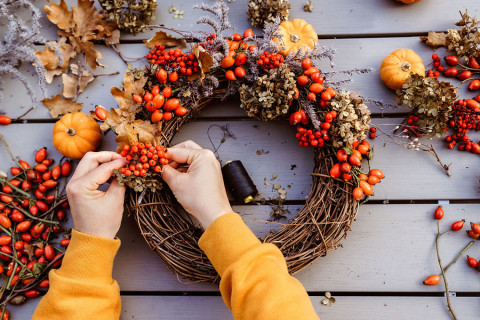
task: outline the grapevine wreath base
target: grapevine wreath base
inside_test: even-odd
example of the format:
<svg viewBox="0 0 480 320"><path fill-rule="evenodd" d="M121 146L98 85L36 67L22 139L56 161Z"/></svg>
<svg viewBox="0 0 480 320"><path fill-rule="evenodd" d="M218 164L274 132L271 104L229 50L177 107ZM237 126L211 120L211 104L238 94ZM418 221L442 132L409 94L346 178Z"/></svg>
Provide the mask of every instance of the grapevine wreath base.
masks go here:
<svg viewBox="0 0 480 320"><path fill-rule="evenodd" d="M299 213L279 230L260 240L266 243L272 243L278 246L286 259L289 272L293 274L298 272L320 257L335 249L341 240L345 238L355 217L360 203L351 196L354 184L330 177L329 170L334 164L334 155L322 148L316 148L314 154L313 187L306 200L306 204ZM198 245L198 241L203 231L190 215L184 213L181 207L166 184L162 190L154 192L147 189L142 192L136 192L129 188L126 203L127 212L134 216L142 235L151 249L159 255L171 271L190 281L218 283L220 279L215 269ZM192 115L191 112L188 117L177 117L168 122L163 130L162 145L169 145L176 133ZM199 103L199 110L211 102L213 96ZM218 95L222 94L220 89Z"/></svg>
<svg viewBox="0 0 480 320"><path fill-rule="evenodd" d="M369 110L359 95L342 90L340 86L346 82L328 82L322 77L343 73L339 72L323 73L313 65L313 61L327 58L331 60L334 50L320 46L314 27L299 19L266 25L262 37L255 37L250 28L242 34L227 35L224 31L232 29L227 16L228 8L224 1L215 1L212 6L204 5L197 8L216 16L215 20L203 16L199 21L213 27L215 34L202 33L194 37L197 41L186 51L185 35L178 39L159 30L152 39L145 42L150 51L146 56L149 64L138 69L129 68L124 78L122 89L115 87L110 90L120 107L107 112L101 105L95 108L94 117L102 121L101 130L113 130L117 135L118 151L129 162L116 173L119 182L129 187L126 202L126 211L133 215L143 236L152 250L157 252L171 271L188 280L219 283L218 274L198 245L202 230L190 215L186 214L169 189L161 180L161 167L168 164L165 148L188 120L194 119L199 112L213 101L235 96L250 117L267 121L274 119L288 119L290 125L297 127L296 136L301 147L312 147L314 151L313 187L299 213L279 230L268 235L260 241L277 245L285 256L290 273L296 273L330 250L334 250L345 236L356 215L360 199L373 195L373 188L384 176L379 169L362 172L362 160L368 160L369 165L374 153L366 140L371 119ZM343 72L347 74L371 72L370 69L356 69Z"/></svg>

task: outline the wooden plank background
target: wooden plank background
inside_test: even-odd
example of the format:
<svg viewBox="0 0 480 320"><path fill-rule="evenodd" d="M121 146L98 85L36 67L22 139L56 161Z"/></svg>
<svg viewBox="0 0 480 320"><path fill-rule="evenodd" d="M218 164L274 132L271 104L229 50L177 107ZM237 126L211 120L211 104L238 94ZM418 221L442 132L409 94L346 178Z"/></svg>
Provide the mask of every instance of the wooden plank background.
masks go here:
<svg viewBox="0 0 480 320"><path fill-rule="evenodd" d="M447 229L451 222L462 218L475 221L479 218L478 183L480 165L474 155L447 150L442 140L423 141L433 144L443 162L452 164L452 177L447 177L431 155L416 152L375 139L372 143L375 147L375 156L372 165L385 171L386 179L376 186L372 201L362 206L349 234L339 249L319 259L296 276L310 293L314 307L322 319L403 319L407 318L448 319L441 286L427 287L421 283L426 276L438 272L434 244L436 228L432 215L438 200L447 200L452 203L444 206L446 214L441 229ZM432 51L417 39L429 30L444 31L459 19L458 11L468 8L470 13L478 15L480 8L478 0L423 0L412 5L404 5L391 0L366 0L360 1L338 0L313 1L314 13L303 12L304 1L292 1L291 18L303 18L313 24L324 45L337 48L334 70L326 60L319 63L323 72L363 68L378 68L384 56L398 48L411 48L419 54L426 64L430 63ZM269 198L275 194L271 186L264 186L264 179L271 183L272 173L279 175L275 182L288 188L287 199L299 203L305 199L311 187L312 149L297 147L293 129L281 120L264 124L247 118L235 99L224 103L215 103L202 112L197 121L187 124L177 135L175 142L193 138L202 146L212 148L207 135L208 128L213 125L227 126L236 138L228 138L219 150L220 160L239 159L244 163L263 196ZM176 276L168 271L155 253L151 252L139 233L132 217L125 216L119 236L123 243L115 262L114 275L122 290L122 319L231 319L231 315L218 295L218 288L212 285L180 283ZM25 117L26 122L0 128L0 132L10 141L15 154L26 159L33 158L33 150L46 145L52 151L51 134L53 123L47 110L37 102L37 108ZM125 65L111 49L97 44L107 68L94 73L121 73L115 76L99 77L79 98L86 112L101 104L108 107L117 105L109 92L111 86L120 86ZM478 314L478 280L462 258L448 273L450 289L459 295L452 301L460 320ZM197 1L185 0L174 5L185 12L183 20L174 19L167 11L172 3L159 1L155 23L189 31L203 29L194 23L200 14L191 8ZM381 83L377 72L355 76L346 89L359 92L368 98L393 104L395 94ZM19 82L9 81L4 88L4 100L0 102L0 111L15 119L32 105ZM269 219L270 207L258 205L234 206L259 238L278 228L279 224L255 221ZM385 130L400 122L408 110L405 106L393 107L380 107L370 104L375 124ZM469 238L461 233L445 235L440 242L443 261L449 261L468 243ZM142 57L146 51L141 41L154 33L150 31L136 36L123 35L120 50L128 57ZM245 0L237 0L229 4L232 24L240 30L248 28ZM34 300L23 306L12 308L15 318L30 318L38 301ZM324 291L338 292L337 301L330 309L320 304ZM48 40L56 39L56 28L43 17L43 35ZM110 133L104 138L101 150L115 149L114 136ZM5 169L11 165L4 148L0 147L0 168ZM49 97L61 91L61 84L58 78L49 87ZM216 127L210 130L211 139L218 144L222 132ZM36 80L31 66L21 66L33 84ZM471 256L480 257L480 250L477 244L467 251ZM297 213L301 205L290 205L289 218ZM464 98L473 95L463 88L459 92ZM36 5L42 9L47 0L35 0ZM263 150L263 155L257 155L257 150ZM67 0L70 5L77 1Z"/></svg>

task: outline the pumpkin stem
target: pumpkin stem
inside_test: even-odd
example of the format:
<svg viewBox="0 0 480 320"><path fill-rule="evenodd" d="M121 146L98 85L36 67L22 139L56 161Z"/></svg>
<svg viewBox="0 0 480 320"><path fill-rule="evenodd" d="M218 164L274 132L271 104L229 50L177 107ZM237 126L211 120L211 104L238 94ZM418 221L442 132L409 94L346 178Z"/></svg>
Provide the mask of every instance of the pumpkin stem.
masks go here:
<svg viewBox="0 0 480 320"><path fill-rule="evenodd" d="M290 37L290 41L294 43L297 43L300 39L300 37L296 34L291 34Z"/></svg>
<svg viewBox="0 0 480 320"><path fill-rule="evenodd" d="M75 129L71 128L66 128L65 131L67 133L71 136L75 136L76 134L76 133Z"/></svg>
<svg viewBox="0 0 480 320"><path fill-rule="evenodd" d="M401 66L402 71L407 72L411 71L411 64L408 62L403 62Z"/></svg>

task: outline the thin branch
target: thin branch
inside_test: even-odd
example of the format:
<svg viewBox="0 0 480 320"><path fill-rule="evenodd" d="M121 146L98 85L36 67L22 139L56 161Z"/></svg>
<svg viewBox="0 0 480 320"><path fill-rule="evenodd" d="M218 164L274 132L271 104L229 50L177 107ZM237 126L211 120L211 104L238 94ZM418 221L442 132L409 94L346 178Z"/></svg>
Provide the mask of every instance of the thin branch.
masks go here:
<svg viewBox="0 0 480 320"><path fill-rule="evenodd" d="M441 270L441 275L442 275L445 288L445 293L447 304L448 309L451 315L454 320L458 320L455 314L451 305L449 293L448 284L445 273L445 269L443 268L440 256L439 247L439 240L441 235L440 230L439 224L439 220L437 220L437 234L435 244L436 248L436 252L439 266Z"/></svg>

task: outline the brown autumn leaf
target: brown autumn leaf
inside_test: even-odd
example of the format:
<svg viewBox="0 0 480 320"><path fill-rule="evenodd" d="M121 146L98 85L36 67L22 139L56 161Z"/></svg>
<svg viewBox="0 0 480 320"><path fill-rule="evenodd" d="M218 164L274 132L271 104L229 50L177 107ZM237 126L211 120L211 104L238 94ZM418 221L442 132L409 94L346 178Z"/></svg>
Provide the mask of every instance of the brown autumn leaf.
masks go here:
<svg viewBox="0 0 480 320"><path fill-rule="evenodd" d="M210 66L214 65L214 60L208 52L206 52L204 48L197 45L193 45L192 48L192 52L197 58L197 59L199 66L199 70L197 73L193 74L190 76L188 76L188 80L191 81L195 80L199 78L202 80L205 78L205 73L210 71Z"/></svg>
<svg viewBox="0 0 480 320"><path fill-rule="evenodd" d="M185 39L181 38L177 38L170 35L163 31L157 31L153 37L147 40L144 40L145 46L150 49L152 49L155 47L155 43L158 43L166 47L177 47L181 49L186 48L187 44Z"/></svg>
<svg viewBox="0 0 480 320"><path fill-rule="evenodd" d="M144 92L143 88L147 80L146 78L142 77L141 79L134 81L133 77L130 73L125 73L124 78L124 91L116 87L111 87L111 93L114 98L118 103L122 112L122 113L133 114L139 111L141 105L134 102L132 98L133 94L139 94L143 97Z"/></svg>
<svg viewBox="0 0 480 320"><path fill-rule="evenodd" d="M120 151L123 146L123 145L127 144L131 145L135 142L137 141L137 135L132 125L128 123L124 122L122 123L114 129L118 135L115 140L118 144L117 151Z"/></svg>
<svg viewBox="0 0 480 320"><path fill-rule="evenodd" d="M77 112L81 110L83 106L81 103L76 102L71 98L63 98L59 93L52 98L46 98L42 100L43 105L50 111L52 118L56 118L60 115L73 112Z"/></svg>
<svg viewBox="0 0 480 320"><path fill-rule="evenodd" d="M97 61L102 57L101 53L94 49L91 40L104 40L110 44L116 44L119 40L119 32L117 26L114 22L104 20L101 11L97 11L93 0L77 0L77 7L72 7L72 11L68 11L68 7L63 0L61 0L60 5L51 4L44 9L50 14L48 17L50 21L59 27L58 34L62 37L66 38L73 49L78 53L82 52L85 54L87 63L93 70L98 66L104 67Z"/></svg>
<svg viewBox="0 0 480 320"><path fill-rule="evenodd" d="M147 142L153 143L155 139L155 137L157 133L157 126L149 121L137 120L135 120L132 124L136 134L138 135L138 141L146 143Z"/></svg>
<svg viewBox="0 0 480 320"><path fill-rule="evenodd" d="M63 81L62 95L67 98L73 97L77 95L77 90L78 88L78 93L82 93L90 82L91 82L96 78L90 71L86 70L82 70L82 76L79 83L78 68L77 64L72 64L71 67L72 72L72 76L66 74L62 74L62 83Z"/></svg>
<svg viewBox="0 0 480 320"><path fill-rule="evenodd" d="M61 37L58 42L54 41L49 41L45 47L45 51L36 51L35 53L38 57L42 64L46 70L46 79L47 83L51 83L54 77L63 73L68 67L71 58L75 58L76 54L71 45L65 42L67 38ZM54 48L62 55L62 61L63 63L60 67L60 60L57 55Z"/></svg>
<svg viewBox="0 0 480 320"><path fill-rule="evenodd" d="M432 47L439 47L446 46L447 44L447 34L442 32L439 32L429 31L427 37L423 36L419 38L423 41L426 41L426 44Z"/></svg>
<svg viewBox="0 0 480 320"><path fill-rule="evenodd" d="M26 244L24 245L24 249L28 256L30 261L35 255L34 254L35 248L39 248L43 249L44 248L44 244L41 242L35 242L37 243L30 244Z"/></svg>
<svg viewBox="0 0 480 320"><path fill-rule="evenodd" d="M119 109L115 109L111 108L109 112L107 112L107 118L103 124L102 122L101 127L100 125L101 130L106 130L110 129L110 126L114 127L114 128L125 122L130 123L134 121L135 119L135 114L121 113L123 112Z"/></svg>
<svg viewBox="0 0 480 320"><path fill-rule="evenodd" d="M66 30L72 27L73 20L73 16L72 12L68 10L68 7L64 0L61 0L59 5L53 3L49 3L49 5L45 5L44 8L48 15L47 16L50 21L56 25L59 29Z"/></svg>

